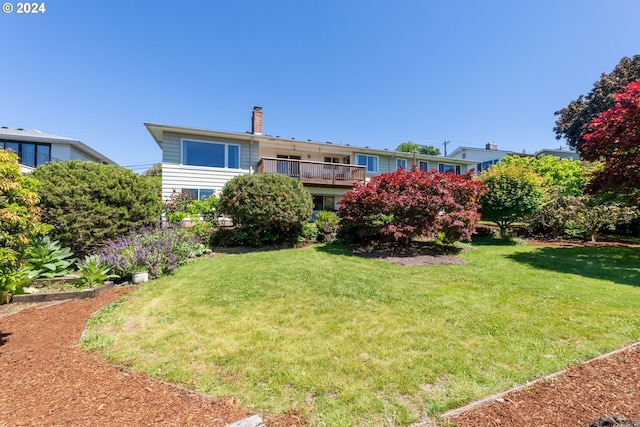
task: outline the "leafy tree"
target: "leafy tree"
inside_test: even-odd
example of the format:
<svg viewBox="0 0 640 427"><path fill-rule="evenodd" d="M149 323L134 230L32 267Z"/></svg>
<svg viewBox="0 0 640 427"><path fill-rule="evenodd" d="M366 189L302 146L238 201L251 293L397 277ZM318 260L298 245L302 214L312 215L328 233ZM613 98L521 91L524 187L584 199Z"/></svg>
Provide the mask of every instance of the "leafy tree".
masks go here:
<svg viewBox="0 0 640 427"><path fill-rule="evenodd" d="M414 152L426 155L439 156L441 153L439 149L434 147L430 145L429 146L425 145L421 145L411 141L407 141L402 143L397 147L395 151L402 152L412 153Z"/></svg>
<svg viewBox="0 0 640 427"><path fill-rule="evenodd" d="M419 148L418 152L422 154L428 155L439 156L441 155L440 149L435 147L431 145L423 145Z"/></svg>
<svg viewBox="0 0 640 427"><path fill-rule="evenodd" d="M17 290L20 277L18 270L23 263L30 239L47 230L40 222L40 211L38 207L39 198L35 190L38 183L33 177L23 175L20 169L17 156L5 150L0 150L0 300L8 301L7 293L12 293Z"/></svg>
<svg viewBox="0 0 640 427"><path fill-rule="evenodd" d="M155 177L161 177L162 175L162 165L163 164L159 163L153 166L144 172L145 177L146 176Z"/></svg>
<svg viewBox="0 0 640 427"><path fill-rule="evenodd" d="M602 166L596 169L588 188L592 192L611 191L639 198L640 183L640 79L624 87L615 97L616 104L591 121L588 128L590 132L583 136L584 142L582 147L583 155L586 160L594 161L603 160Z"/></svg>
<svg viewBox="0 0 640 427"><path fill-rule="evenodd" d="M513 155L504 157L501 161L502 164L513 165L520 167L529 168L543 179L542 184L549 189L556 188L556 194L560 188L563 194L568 195L578 196L582 194L582 188L585 184L588 172L586 168L582 166L580 161L576 160L564 159L555 156L545 155L537 157L525 157Z"/></svg>
<svg viewBox="0 0 640 427"><path fill-rule="evenodd" d="M225 185L221 193L219 204L219 210L221 214L229 216L240 232L246 234L246 241L251 244L259 245L264 243L291 240L298 237L302 229L303 224L311 217L313 205L311 196L300 182L285 175L275 174L237 175Z"/></svg>
<svg viewBox="0 0 640 427"><path fill-rule="evenodd" d="M480 181L487 187L487 193L479 200L482 206L481 211L483 220L491 221L499 225L501 238L505 239L510 225L517 221L523 220L527 216L536 212L543 204L545 195L542 183L542 178L529 168L511 164L498 163L480 175Z"/></svg>
<svg viewBox="0 0 640 427"><path fill-rule="evenodd" d="M160 219L161 202L153 182L144 176L139 175L128 169L115 165L110 165L75 160L62 162L53 162L37 167L32 175L42 183L38 189L40 196L43 222L54 226L50 236L65 246L70 247L77 256L84 256L111 239L127 233L130 229L154 224Z"/></svg>
<svg viewBox="0 0 640 427"><path fill-rule="evenodd" d="M586 95L581 95L575 100L570 102L568 106L554 113L558 117L554 130L556 134L556 139L566 138L568 145L582 151L583 136L587 133L590 122L601 113L612 107L615 103L614 95L624 86L640 78L640 55L636 55L631 58L624 57L610 74L602 74L600 80L594 83L593 89Z"/></svg>
<svg viewBox="0 0 640 427"><path fill-rule="evenodd" d="M442 232L444 242L450 243L459 240L470 240L479 216L477 211L479 198L483 191L482 185L472 178L471 174L457 175L446 173L398 170L392 173L382 174L374 177L365 185L358 184L341 199L338 214L341 219L342 229L345 237L356 242L379 240L388 241L400 246L407 246L412 238L419 236L433 237Z"/></svg>

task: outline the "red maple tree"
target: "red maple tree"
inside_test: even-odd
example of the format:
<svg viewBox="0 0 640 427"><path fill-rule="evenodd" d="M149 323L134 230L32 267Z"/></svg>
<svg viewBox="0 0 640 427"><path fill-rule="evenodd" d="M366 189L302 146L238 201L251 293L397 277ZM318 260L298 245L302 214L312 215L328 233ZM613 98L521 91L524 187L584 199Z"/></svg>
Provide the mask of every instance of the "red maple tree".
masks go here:
<svg viewBox="0 0 640 427"><path fill-rule="evenodd" d="M480 217L478 201L485 190L482 184L474 179L471 172L461 175L455 175L451 173L440 173L434 170L428 172L418 171L405 171L401 169L392 173L387 173L372 177L370 182L365 185L358 184L341 199L339 213L346 237L354 241L389 241L406 246L412 237L419 236L431 237L438 233L442 233L443 240L448 243L460 240L469 240Z"/></svg>
<svg viewBox="0 0 640 427"><path fill-rule="evenodd" d="M592 192L605 191L612 191L639 198L640 180L640 79L624 87L615 95L616 101L615 105L592 120L588 128L590 132L583 136L584 143L582 147L584 159L590 161L603 161L603 166L595 171L592 179L588 185L588 189Z"/></svg>

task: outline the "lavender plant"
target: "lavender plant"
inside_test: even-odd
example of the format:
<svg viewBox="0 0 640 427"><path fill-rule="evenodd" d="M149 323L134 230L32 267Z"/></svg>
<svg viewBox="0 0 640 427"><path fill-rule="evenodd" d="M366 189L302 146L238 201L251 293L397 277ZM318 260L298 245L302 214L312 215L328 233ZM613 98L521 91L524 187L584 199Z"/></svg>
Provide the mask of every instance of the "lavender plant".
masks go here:
<svg viewBox="0 0 640 427"><path fill-rule="evenodd" d="M143 228L135 230L131 230L129 234L109 241L105 244L100 255L101 259L107 264L114 266L114 272L122 276L141 271L147 271L152 279L172 272L189 257L196 256L203 247L198 238L181 229L171 228Z"/></svg>

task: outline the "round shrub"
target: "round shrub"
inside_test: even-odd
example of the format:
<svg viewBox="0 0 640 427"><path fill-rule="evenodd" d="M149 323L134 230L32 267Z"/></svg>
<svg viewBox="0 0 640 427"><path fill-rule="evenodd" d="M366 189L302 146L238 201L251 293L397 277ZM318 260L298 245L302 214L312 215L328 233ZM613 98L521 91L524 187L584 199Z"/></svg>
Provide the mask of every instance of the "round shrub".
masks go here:
<svg viewBox="0 0 640 427"><path fill-rule="evenodd" d="M219 204L219 213L230 217L237 228L247 235L247 242L256 245L275 242L290 241L295 241L300 234L303 225L310 217L312 213L312 197L300 182L284 175L274 174L256 174L254 175L241 175L234 178L226 184L221 193Z"/></svg>
<svg viewBox="0 0 640 427"><path fill-rule="evenodd" d="M154 224L160 219L161 204L154 181L148 177L139 175L128 169L118 166L72 160L74 161L53 162L37 167L32 176L40 181L38 189L43 222L54 227L50 234L53 240L59 240L62 245L70 247L76 255L81 257L90 253L108 240L127 233L131 229Z"/></svg>

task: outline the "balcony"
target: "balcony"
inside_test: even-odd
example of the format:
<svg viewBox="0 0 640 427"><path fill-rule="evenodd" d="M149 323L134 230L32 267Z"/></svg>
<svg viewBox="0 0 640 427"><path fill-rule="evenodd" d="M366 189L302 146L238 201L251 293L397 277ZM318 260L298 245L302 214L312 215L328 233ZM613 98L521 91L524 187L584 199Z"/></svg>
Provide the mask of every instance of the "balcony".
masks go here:
<svg viewBox="0 0 640 427"><path fill-rule="evenodd" d="M364 166L357 166L351 165L286 159L270 158L262 158L258 163L258 173L275 173L287 175L302 182L303 184L308 185L345 187L352 187L354 182L365 184L366 171Z"/></svg>

